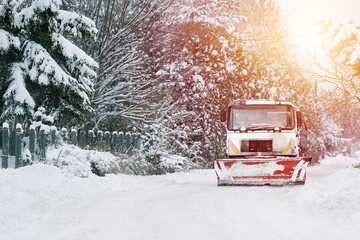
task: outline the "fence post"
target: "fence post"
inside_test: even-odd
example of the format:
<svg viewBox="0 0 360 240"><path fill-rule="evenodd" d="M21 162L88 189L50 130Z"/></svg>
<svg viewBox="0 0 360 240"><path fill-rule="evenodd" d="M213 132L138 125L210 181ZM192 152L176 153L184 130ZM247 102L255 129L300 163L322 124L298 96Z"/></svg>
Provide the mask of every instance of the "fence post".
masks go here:
<svg viewBox="0 0 360 240"><path fill-rule="evenodd" d="M2 126L0 126L0 149L2 149Z"/></svg>
<svg viewBox="0 0 360 240"><path fill-rule="evenodd" d="M62 128L61 131L61 135L64 142L67 143L67 139L68 141L67 136L67 129L66 128Z"/></svg>
<svg viewBox="0 0 360 240"><path fill-rule="evenodd" d="M31 154L31 158L34 163L35 157L35 126L33 125L30 126L29 139L29 150Z"/></svg>
<svg viewBox="0 0 360 240"><path fill-rule="evenodd" d="M40 137L39 141L40 155L40 160L45 160L46 156L46 136L45 131L44 129L40 129Z"/></svg>
<svg viewBox="0 0 360 240"><path fill-rule="evenodd" d="M103 147L102 141L103 139L103 132L100 130L97 131L96 139L97 145L99 149L102 149Z"/></svg>
<svg viewBox="0 0 360 240"><path fill-rule="evenodd" d="M131 136L131 149L135 148L136 147L137 133L132 133Z"/></svg>
<svg viewBox="0 0 360 240"><path fill-rule="evenodd" d="M141 134L139 133L137 133L136 136L135 148L138 150L142 149L141 148Z"/></svg>
<svg viewBox="0 0 360 240"><path fill-rule="evenodd" d="M18 123L16 126L15 144L15 168L18 168L22 166L23 165L22 158L22 132L23 132L21 124Z"/></svg>
<svg viewBox="0 0 360 240"><path fill-rule="evenodd" d="M85 148L85 131L81 130L79 134L79 147L83 149Z"/></svg>
<svg viewBox="0 0 360 240"><path fill-rule="evenodd" d="M76 137L77 133L76 129L71 129L70 136L70 138L71 144L76 145L77 145L77 135Z"/></svg>
<svg viewBox="0 0 360 240"><path fill-rule="evenodd" d="M8 123L3 123L2 138L2 155L3 153L2 160L2 168L8 168L8 162L9 144L9 127Z"/></svg>
<svg viewBox="0 0 360 240"><path fill-rule="evenodd" d="M115 130L112 134L111 143L111 152L114 153L117 146L118 138L118 134Z"/></svg>
<svg viewBox="0 0 360 240"><path fill-rule="evenodd" d="M106 131L104 135L105 141L105 149L103 150L107 151L108 151L108 150L111 145L111 135L109 131Z"/></svg>
<svg viewBox="0 0 360 240"><path fill-rule="evenodd" d="M51 126L51 145L56 146L56 132L57 130L55 126Z"/></svg>
<svg viewBox="0 0 360 240"><path fill-rule="evenodd" d="M93 130L89 130L88 133L88 143L90 147L90 149L94 149L95 143L94 139L95 140L94 132Z"/></svg>
<svg viewBox="0 0 360 240"><path fill-rule="evenodd" d="M124 150L124 134L123 132L119 132L118 136L118 140L119 148L121 149L119 149L122 153Z"/></svg>
<svg viewBox="0 0 360 240"><path fill-rule="evenodd" d="M128 131L125 135L125 142L126 150L128 150L130 148L131 144L131 135Z"/></svg>
<svg viewBox="0 0 360 240"><path fill-rule="evenodd" d="M16 134L16 129L10 130L9 128L9 156L10 156L14 157L15 155L15 150Z"/></svg>

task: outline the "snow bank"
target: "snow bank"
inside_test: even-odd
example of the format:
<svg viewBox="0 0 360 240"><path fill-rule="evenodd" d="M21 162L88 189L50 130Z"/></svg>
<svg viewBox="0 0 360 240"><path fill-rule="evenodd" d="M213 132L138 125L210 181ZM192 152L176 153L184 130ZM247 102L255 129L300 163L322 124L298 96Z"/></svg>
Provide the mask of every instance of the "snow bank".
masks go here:
<svg viewBox="0 0 360 240"><path fill-rule="evenodd" d="M302 188L296 189L291 193L296 195L297 201L305 205L310 209L323 212L330 212L334 218L338 218L343 221L351 221L360 224L360 169L352 167L360 163L360 152L351 157L340 156L323 159L320 166L310 167L308 173L308 178L316 178L322 176L316 181L307 181L306 185Z"/></svg>
<svg viewBox="0 0 360 240"><path fill-rule="evenodd" d="M30 223L34 224L39 221L39 216L43 215L57 203L60 203L68 197L68 192L70 189L68 183L68 179L57 168L41 164L38 164L33 166L22 168L16 170L12 169L0 169L0 193L1 210L0 219L0 239L9 239L8 236L14 236L14 239L25 239L24 236L19 236L19 231L22 232L28 227Z"/></svg>
<svg viewBox="0 0 360 240"><path fill-rule="evenodd" d="M89 206L94 199L105 199L115 193L129 193L144 189L148 190L156 186L163 185L184 184L199 181L204 178L207 173L203 171L198 171L194 174L184 173L178 173L159 176L148 176L144 177L128 175L108 175L105 177L98 177L92 174L87 178L72 177L63 169L44 164L37 164L17 169L0 169L0 201L1 205L0 224L0 239L14 240L23 239L29 239L28 237L34 233L41 232L44 224L48 216L52 216L58 209L70 204L75 205L79 208L84 205ZM59 216L59 221L65 221L68 219L63 219ZM68 148L62 151L68 151L71 149ZM74 158L74 154L68 158ZM52 153L56 155L54 150Z"/></svg>
<svg viewBox="0 0 360 240"><path fill-rule="evenodd" d="M1 205L0 224L0 239L5 239L9 240L14 239L27 239L29 233L36 232L43 222L47 215L60 206L69 202L73 202L79 204L88 201L89 197L96 195L102 196L104 194L114 191L133 191L143 185L142 179L138 179L134 176L117 175L111 175L105 178L101 178L91 174L88 178L71 177L64 174L62 169L44 164L36 164L34 165L16 169L0 169L0 201Z"/></svg>

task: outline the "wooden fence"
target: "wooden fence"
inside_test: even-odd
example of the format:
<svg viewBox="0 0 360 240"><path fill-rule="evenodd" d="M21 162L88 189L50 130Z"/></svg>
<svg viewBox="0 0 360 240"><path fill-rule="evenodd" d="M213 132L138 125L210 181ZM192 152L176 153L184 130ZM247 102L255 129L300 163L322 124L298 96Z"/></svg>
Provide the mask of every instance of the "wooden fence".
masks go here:
<svg viewBox="0 0 360 240"><path fill-rule="evenodd" d="M59 131L56 127L38 128L33 127L24 131L19 123L15 129L9 129L8 124L3 124L2 129L0 126L0 151L1 155L0 168L16 168L21 167L31 162L42 162L46 157L46 149L50 146L55 146L64 142L75 145L83 149L95 150L99 151L115 153L130 153L141 148L141 138L139 133L132 133L114 132L110 133L109 131L104 132L99 130L95 132L91 130L87 132L73 129L69 131L64 128Z"/></svg>

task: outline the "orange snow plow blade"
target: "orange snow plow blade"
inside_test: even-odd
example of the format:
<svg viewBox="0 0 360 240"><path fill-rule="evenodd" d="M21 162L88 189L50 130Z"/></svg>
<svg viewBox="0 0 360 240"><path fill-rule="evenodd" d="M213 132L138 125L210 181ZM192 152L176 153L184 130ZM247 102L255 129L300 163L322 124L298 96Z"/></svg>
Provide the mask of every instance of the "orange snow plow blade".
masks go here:
<svg viewBox="0 0 360 240"><path fill-rule="evenodd" d="M217 182L219 186L224 185L276 185L299 184L304 184L306 179L306 170L308 162L300 158L288 158L284 157L270 158L266 159L253 157L255 158L243 159L224 159L216 160L214 164L215 170L217 177Z"/></svg>

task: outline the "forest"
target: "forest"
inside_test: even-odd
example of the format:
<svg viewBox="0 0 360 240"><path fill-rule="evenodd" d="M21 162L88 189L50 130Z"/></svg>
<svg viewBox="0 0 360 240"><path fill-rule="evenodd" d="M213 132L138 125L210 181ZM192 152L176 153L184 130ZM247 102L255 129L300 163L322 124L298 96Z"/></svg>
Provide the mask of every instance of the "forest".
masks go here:
<svg viewBox="0 0 360 240"><path fill-rule="evenodd" d="M214 160L224 156L225 125L220 120L220 113L232 100L244 97L251 99L272 99L277 95L297 105L304 114L308 131L309 155L316 161L324 157L359 150L360 122L360 26L352 21L343 22L329 19L320 20L317 25L324 39L325 59L309 58L305 61L299 57L296 47L289 39L286 16L276 0L87 0L2 0L0 7L0 123L6 122L13 127L19 122L25 129L36 121L40 108L47 112L43 122L48 122L58 128L72 128L79 130L123 131L140 133L143 142L140 155L153 165L159 164L161 157L170 154L183 157L196 166L210 168Z"/></svg>

